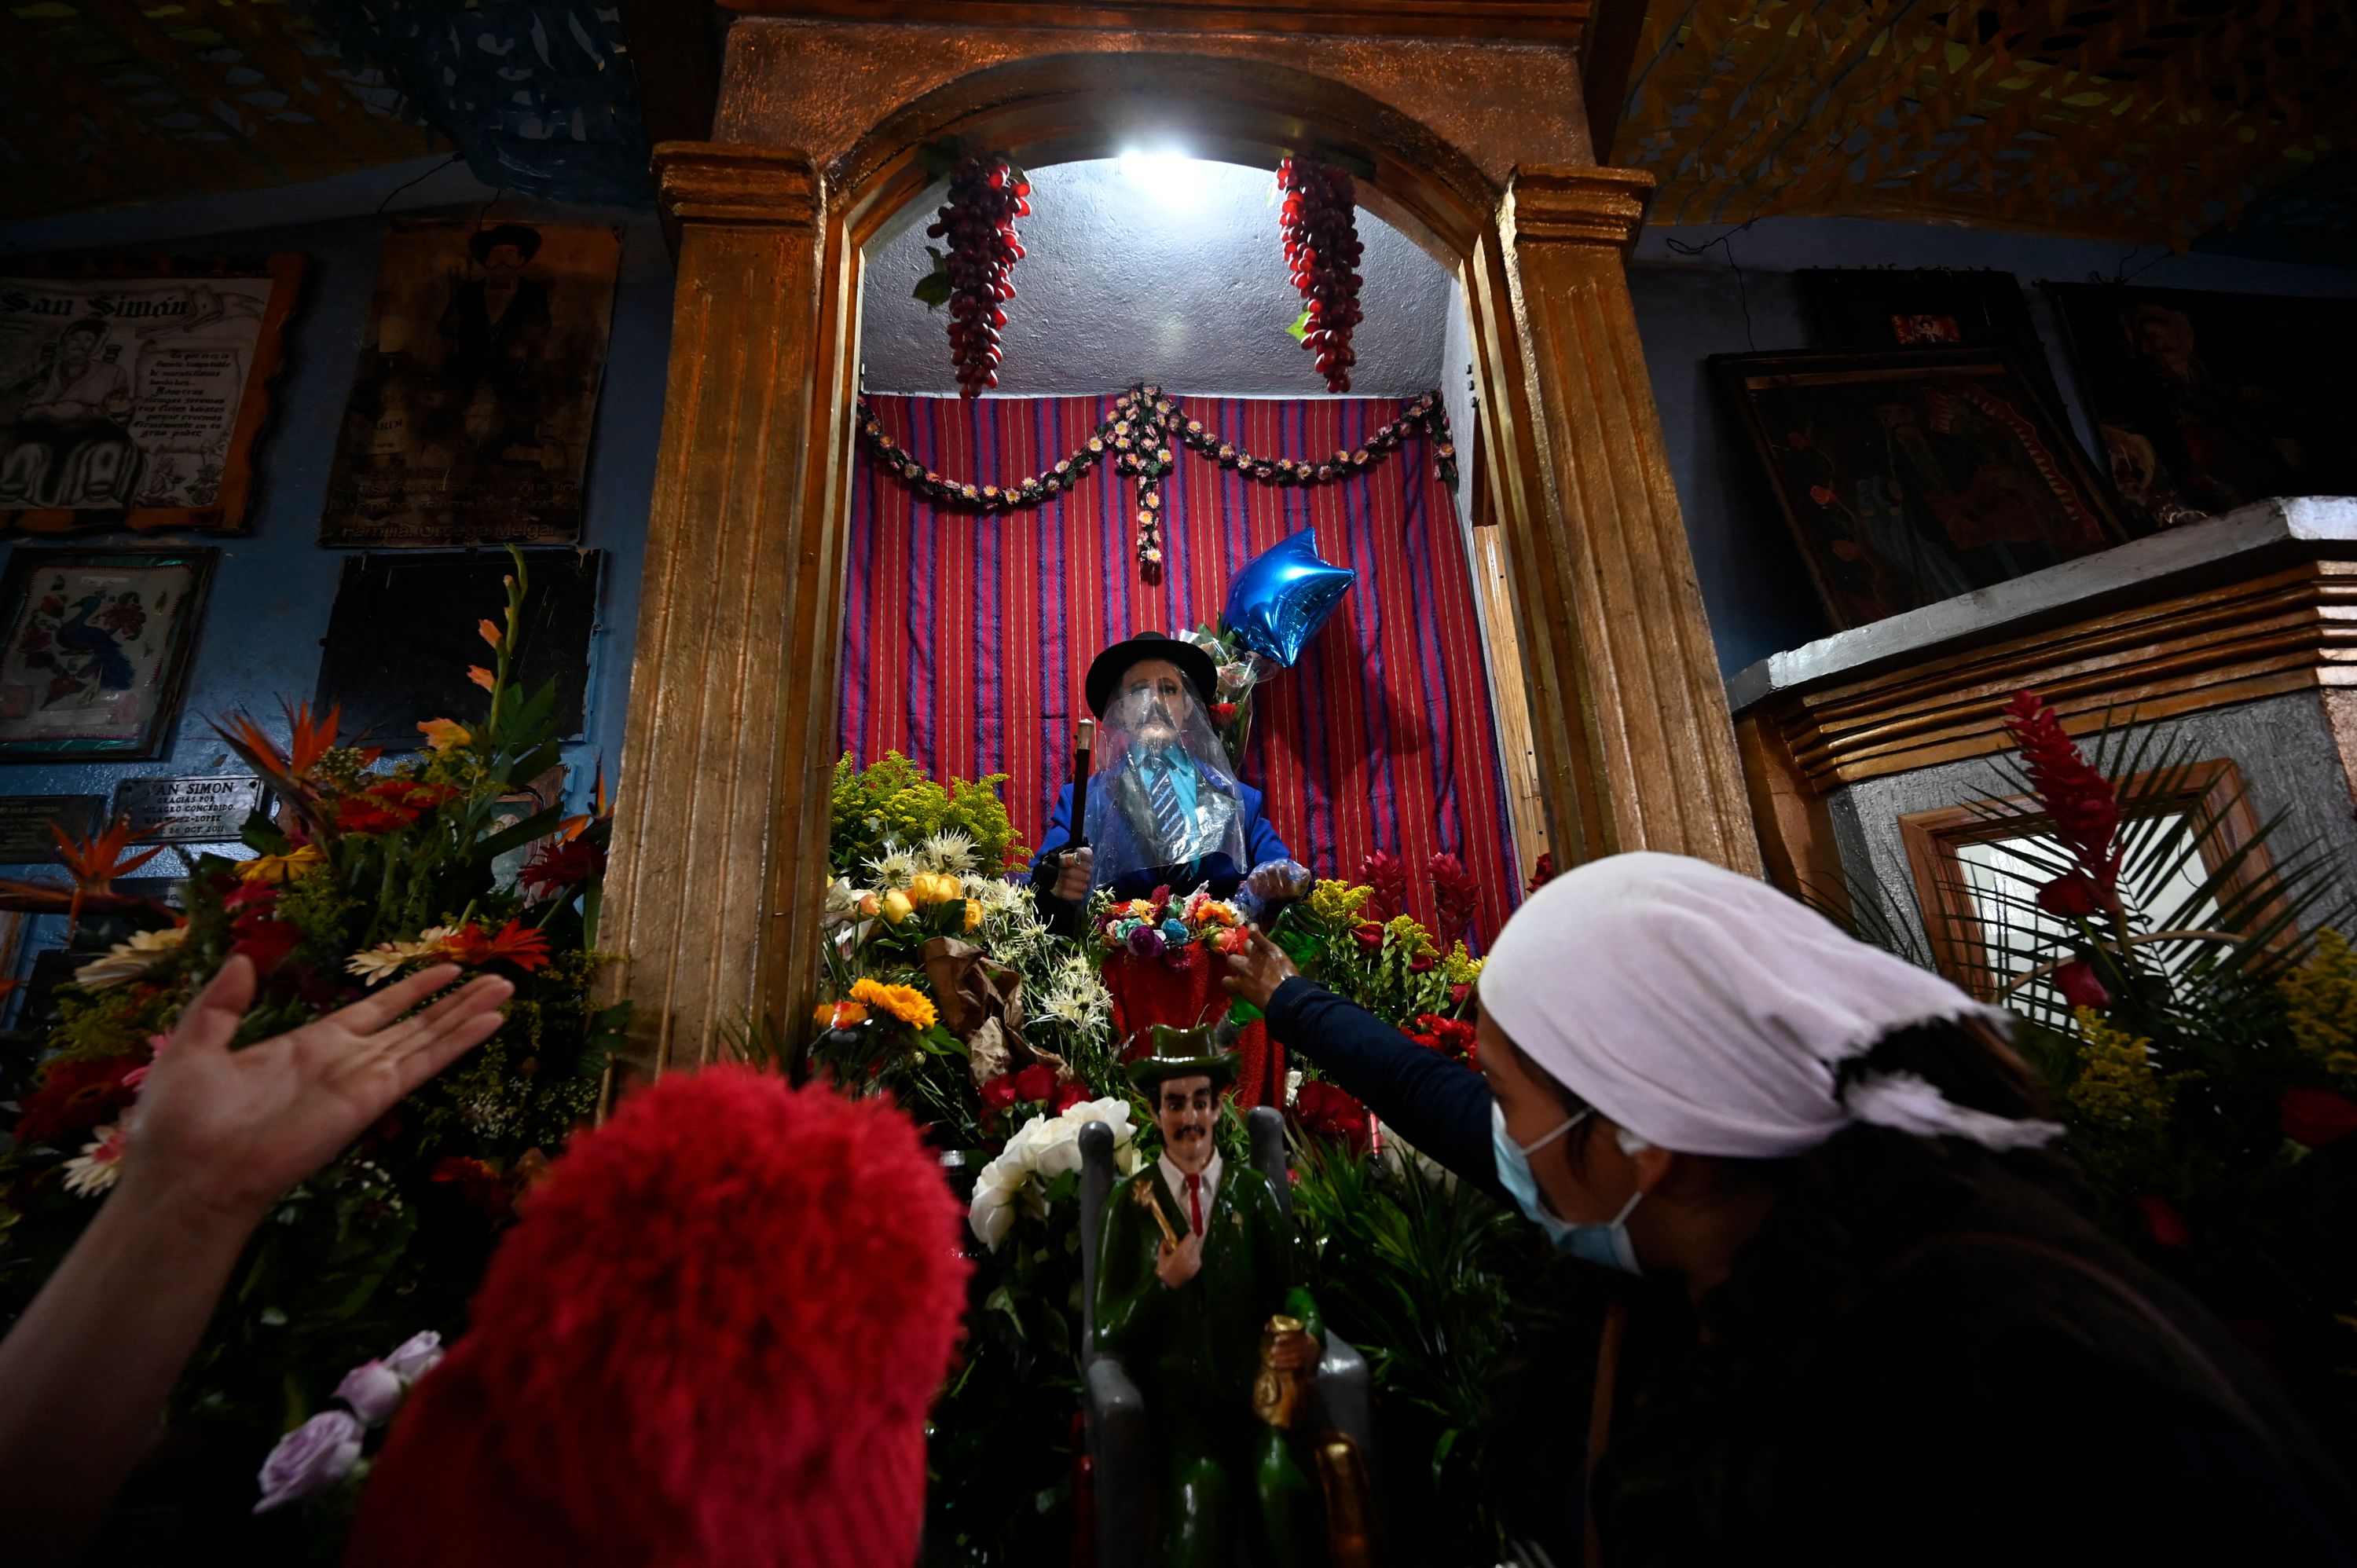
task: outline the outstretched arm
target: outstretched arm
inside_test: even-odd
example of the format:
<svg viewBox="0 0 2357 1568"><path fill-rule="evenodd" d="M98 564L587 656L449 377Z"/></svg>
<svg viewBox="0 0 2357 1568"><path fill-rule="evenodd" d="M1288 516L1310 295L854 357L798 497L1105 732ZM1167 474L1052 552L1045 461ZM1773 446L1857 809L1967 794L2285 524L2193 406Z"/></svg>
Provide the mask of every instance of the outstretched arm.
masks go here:
<svg viewBox="0 0 2357 1568"><path fill-rule="evenodd" d="M188 1008L150 1071L131 1117L121 1177L91 1223L0 1347L0 1533L24 1563L70 1563L153 1434L168 1391L202 1335L234 1262L254 1229L285 1191L332 1158L404 1095L497 1029L511 983L482 976L410 1018L402 1015L459 976L457 966L436 966L312 1024L233 1052L229 1045L255 990L251 961L233 956Z"/></svg>
<svg viewBox="0 0 2357 1568"><path fill-rule="evenodd" d="M1483 1077L1415 1044L1383 1020L1299 975L1283 950L1256 930L1247 952L1229 957L1225 988L1265 1011L1272 1037L1301 1054L1426 1155L1502 1201L1508 1201L1497 1176L1491 1140L1491 1097Z"/></svg>

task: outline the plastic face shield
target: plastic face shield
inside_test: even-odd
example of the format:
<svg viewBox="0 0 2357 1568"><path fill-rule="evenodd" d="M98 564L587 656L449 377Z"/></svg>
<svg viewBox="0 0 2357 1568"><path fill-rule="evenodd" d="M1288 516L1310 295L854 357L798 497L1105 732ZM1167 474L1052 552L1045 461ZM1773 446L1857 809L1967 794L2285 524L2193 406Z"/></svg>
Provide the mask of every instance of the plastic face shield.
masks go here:
<svg viewBox="0 0 2357 1568"><path fill-rule="evenodd" d="M1126 672L1101 723L1094 752L1086 825L1094 849L1093 886L1103 886L1159 867L1188 867L1218 854L1244 870L1243 823L1240 793L1222 746L1198 693L1173 665L1148 660ZM1155 811L1151 793L1157 774L1191 774L1193 800L1175 837Z"/></svg>

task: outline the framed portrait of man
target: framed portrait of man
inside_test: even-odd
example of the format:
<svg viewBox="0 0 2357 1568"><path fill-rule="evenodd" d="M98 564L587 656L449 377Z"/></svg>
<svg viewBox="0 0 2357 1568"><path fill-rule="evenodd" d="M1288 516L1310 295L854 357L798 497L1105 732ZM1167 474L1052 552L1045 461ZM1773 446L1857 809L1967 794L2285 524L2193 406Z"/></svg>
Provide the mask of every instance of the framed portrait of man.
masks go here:
<svg viewBox="0 0 2357 1568"><path fill-rule="evenodd" d="M11 532L58 534L105 530L248 532L254 489L253 447L268 417L269 386L281 366L283 332L296 301L305 263L300 254L260 257L163 258L49 258L0 265L0 526Z"/></svg>
<svg viewBox="0 0 2357 1568"><path fill-rule="evenodd" d="M1726 355L1709 363L1734 402L1821 599L1836 628L1854 627L1996 584L2126 541L2126 536L2094 473L2009 350L1983 349Z"/></svg>
<svg viewBox="0 0 2357 1568"><path fill-rule="evenodd" d="M11 553L0 583L0 760L152 757L160 754L183 692L199 617L217 553L210 549L137 551L19 548Z"/></svg>
<svg viewBox="0 0 2357 1568"><path fill-rule="evenodd" d="M341 707L345 733L392 751L415 749L425 745L416 725L436 716L470 723L482 713L486 695L468 680L468 666L489 662L489 653L477 630L480 621L500 618L512 562L505 550L466 553L384 553L350 557L344 562L325 640L314 708ZM553 683L557 734L569 739L582 734L603 559L602 552L548 548L523 552L530 580L514 675L526 693Z"/></svg>
<svg viewBox="0 0 2357 1568"><path fill-rule="evenodd" d="M2104 457L2131 526L2141 531L2180 524L2277 495L2357 495L2357 445L2348 435L2357 419L2357 392L2348 370L2357 353L2357 300L2244 295L2115 285L2047 285L2063 322L2082 394L2100 434Z"/></svg>
<svg viewBox="0 0 2357 1568"><path fill-rule="evenodd" d="M607 350L621 243L619 228L533 223L398 221L388 225L376 294L339 439L319 540L331 546L384 548L574 542L581 532L586 465Z"/></svg>

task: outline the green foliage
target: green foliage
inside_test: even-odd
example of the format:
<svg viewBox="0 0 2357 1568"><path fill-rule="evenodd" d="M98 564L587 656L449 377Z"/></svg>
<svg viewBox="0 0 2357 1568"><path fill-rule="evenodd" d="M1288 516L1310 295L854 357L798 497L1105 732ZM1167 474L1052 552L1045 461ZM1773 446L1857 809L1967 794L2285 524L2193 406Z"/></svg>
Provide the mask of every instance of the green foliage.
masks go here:
<svg viewBox="0 0 2357 1568"><path fill-rule="evenodd" d="M485 711L436 738L436 748L383 767L332 742L331 726L290 714L296 733L284 749L249 718L224 725L223 738L276 794L283 816L256 812L243 833L255 860L200 857L181 893L181 924L158 907L135 947L87 925L78 943L107 967L61 990L43 1069L91 1060L133 1067L234 947L253 954L258 993L235 1042L246 1046L358 1000L392 975L446 958L505 973L518 987L501 1032L407 1099L274 1208L255 1235L175 1397L180 1418L206 1422L215 1442L251 1451L248 1477L280 1431L325 1406L346 1370L425 1328L454 1336L516 1195L590 1116L626 1010L593 1004L590 986L608 960L586 945L608 824L541 811L518 822L507 797L550 768L557 756L553 688L523 693L510 682L525 584L520 557L495 633ZM60 1166L86 1133L54 1145L16 1145L0 1156L0 1312L14 1316L85 1226L98 1201L64 1190ZM500 860L523 847L568 857L575 873L520 881Z"/></svg>
<svg viewBox="0 0 2357 1568"><path fill-rule="evenodd" d="M2090 761L2116 791L2120 869L2118 906L2061 918L2040 908L2040 894L2084 867L2055 842L2030 842L2052 822L2019 764L2001 764L2002 783L2029 801L1990 800L1977 809L1985 825L2027 865L1977 891L1982 930L1996 953L1988 972L1967 977L2017 1012L2022 1055L2054 1088L2073 1151L2095 1180L2120 1239L2202 1299L2221 1318L2263 1338L2285 1381L2333 1437L2357 1440L2357 1342L2345 1316L2357 1308L2357 1256L2338 1242L2357 1220L2357 1138L2342 1140L2329 1125L2337 1115L2357 1123L2357 1105L2341 1097L2357 1058L2357 965L2341 931L2351 917L2338 864L2319 843L2288 843L2282 814L2244 836L2233 826L2243 799L2207 800L2194 746L2160 725L2099 735ZM1901 919L1873 897L1855 893L1844 908L1857 935L1923 962ZM2109 999L2074 1011L2061 994L2057 972L2074 961L2090 970ZM2143 908L2131 892L2182 875L2190 888L2163 908Z"/></svg>
<svg viewBox="0 0 2357 1568"><path fill-rule="evenodd" d="M996 792L1008 776L997 773L978 780L951 779L945 786L930 780L924 771L895 750L865 770L856 769L847 752L837 761L831 795L830 867L837 875L860 876L866 864L887 851L888 840L912 845L946 828L961 832L974 842L983 867L993 868L1028 857Z"/></svg>
<svg viewBox="0 0 2357 1568"><path fill-rule="evenodd" d="M1337 1142L1310 1138L1295 1143L1297 1261L1331 1329L1364 1353L1387 1419L1386 1442L1407 1441L1426 1461L1417 1495L1385 1498L1386 1514L1419 1521L1426 1546L1451 1563L1487 1564L1500 1561L1503 1541L1480 1483L1490 1446L1487 1387L1507 1352L1506 1307L1514 1284L1545 1264L1528 1227L1474 1187L1441 1174L1411 1153L1361 1156Z"/></svg>

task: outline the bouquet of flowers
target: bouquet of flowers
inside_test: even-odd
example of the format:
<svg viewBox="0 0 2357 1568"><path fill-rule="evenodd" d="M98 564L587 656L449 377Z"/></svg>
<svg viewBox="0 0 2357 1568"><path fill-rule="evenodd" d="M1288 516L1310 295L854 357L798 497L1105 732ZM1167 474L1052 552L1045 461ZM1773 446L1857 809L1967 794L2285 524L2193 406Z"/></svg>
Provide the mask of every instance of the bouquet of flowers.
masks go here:
<svg viewBox="0 0 2357 1568"><path fill-rule="evenodd" d="M1233 632L1200 627L1180 635L1182 639L1207 652L1216 667L1215 698L1209 710L1211 719L1232 766L1241 760L1249 738L1253 714L1253 690L1267 671L1276 668L1259 660Z"/></svg>
<svg viewBox="0 0 2357 1568"><path fill-rule="evenodd" d="M1461 940L1444 950L1434 934L1401 909L1405 875L1392 856L1370 856L1359 885L1323 879L1280 918L1273 936L1308 976L1405 1030L1412 1020L1431 1016L1459 1018L1469 1012L1482 961L1471 957ZM1436 855L1432 868L1441 908L1470 913L1473 895L1470 881L1453 856Z"/></svg>
<svg viewBox="0 0 2357 1568"><path fill-rule="evenodd" d="M1176 968L1188 962L1187 949L1202 945L1220 954L1240 953L1249 947L1249 933L1243 929L1243 918L1235 904L1213 898L1200 890L1176 900L1168 887L1157 887L1151 897L1115 901L1101 892L1091 907L1091 923L1101 949L1109 953L1125 952L1138 958L1169 957Z"/></svg>
<svg viewBox="0 0 2357 1568"><path fill-rule="evenodd" d="M119 894L111 882L142 863L124 824L66 850L71 885L0 885L7 908L64 915L86 960L59 996L0 1168L0 1308L18 1312L88 1221L136 1130L126 1115L183 1006L231 953L251 958L259 982L239 1043L271 1036L347 1004L396 975L437 961L500 972L517 983L503 1031L396 1107L342 1156L287 1195L260 1230L178 1395L180 1417L221 1423L259 1459L273 1438L324 1408L353 1362L414 1328L455 1332L500 1225L574 1128L594 1114L609 1050L620 1043L624 1010L593 1005L588 988L605 961L592 947L608 826L601 802L582 815L512 803L558 762L554 685L526 693L511 682L524 583L519 558L501 621L479 622L494 667L469 671L488 699L482 715L421 723L427 749L398 761L338 742L339 715L290 707L284 746L251 716L231 716L220 733L278 801L243 827L251 859L200 856L176 908Z"/></svg>

